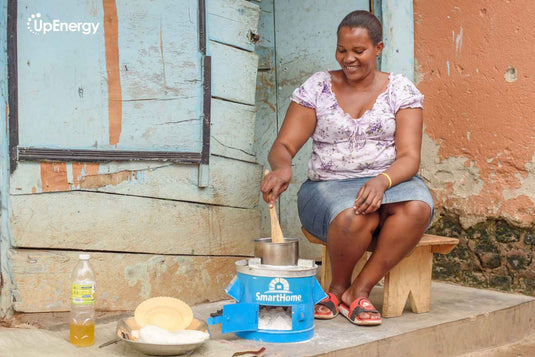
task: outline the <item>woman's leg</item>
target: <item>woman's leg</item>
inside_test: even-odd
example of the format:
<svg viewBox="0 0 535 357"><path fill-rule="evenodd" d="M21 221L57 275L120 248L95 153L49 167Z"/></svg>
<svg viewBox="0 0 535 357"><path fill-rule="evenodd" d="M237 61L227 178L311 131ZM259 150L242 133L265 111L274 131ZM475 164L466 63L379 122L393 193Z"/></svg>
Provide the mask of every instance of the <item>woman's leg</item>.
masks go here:
<svg viewBox="0 0 535 357"><path fill-rule="evenodd" d="M379 212L366 215L355 215L352 208L343 211L332 221L329 227L327 237L327 246L330 257L332 276L331 284L328 291L332 293L340 300L341 296L351 284L351 275L355 265L365 252L371 241L372 235L379 223ZM316 305L316 312L328 312L328 308L324 306Z"/></svg>
<svg viewBox="0 0 535 357"><path fill-rule="evenodd" d="M349 289L346 290L341 297L343 302L349 306L354 300L360 297L368 297L372 288L378 283L381 278L399 262L414 248L425 232L431 212L430 207L422 201L407 201L398 203L386 204L381 207L381 226L377 240L377 245L375 250L356 279L353 282ZM361 313L360 318L369 318L370 313Z"/></svg>

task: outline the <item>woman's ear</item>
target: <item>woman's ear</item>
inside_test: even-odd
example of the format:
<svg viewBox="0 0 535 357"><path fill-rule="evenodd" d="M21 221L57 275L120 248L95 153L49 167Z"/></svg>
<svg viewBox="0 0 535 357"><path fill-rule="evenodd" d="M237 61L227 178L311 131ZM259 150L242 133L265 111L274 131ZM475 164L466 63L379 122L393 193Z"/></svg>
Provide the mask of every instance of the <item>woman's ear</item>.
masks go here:
<svg viewBox="0 0 535 357"><path fill-rule="evenodd" d="M376 56L379 56L381 53L384 47L384 43L382 41L378 43L375 47L376 52Z"/></svg>

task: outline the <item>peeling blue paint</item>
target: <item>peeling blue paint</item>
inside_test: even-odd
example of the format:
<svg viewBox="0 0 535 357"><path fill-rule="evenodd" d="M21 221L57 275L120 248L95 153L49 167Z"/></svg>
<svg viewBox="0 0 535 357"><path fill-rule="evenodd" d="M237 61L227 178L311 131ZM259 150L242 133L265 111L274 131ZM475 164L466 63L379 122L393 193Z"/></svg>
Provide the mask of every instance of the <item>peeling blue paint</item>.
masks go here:
<svg viewBox="0 0 535 357"><path fill-rule="evenodd" d="M58 1L51 3L41 0L18 0L17 31L19 110L19 146L59 149L93 149L96 141L99 149L190 152L200 152L202 144L202 99L201 64L198 35L197 0L142 2L132 6L126 1L117 2L118 31L118 61L122 107L119 144L109 143L109 95L106 81L107 77L105 35L103 28L104 14L102 2L86 1ZM100 25L95 35L67 32L56 32L37 35L28 31L26 18L38 10L47 21L58 19L62 21L84 21Z"/></svg>
<svg viewBox="0 0 535 357"><path fill-rule="evenodd" d="M382 0L383 41L385 45L382 56L381 70L387 72L401 73L414 82L414 25L413 4L413 0Z"/></svg>
<svg viewBox="0 0 535 357"><path fill-rule="evenodd" d="M145 174L142 170L136 172L136 179L140 182L144 182L145 180Z"/></svg>
<svg viewBox="0 0 535 357"><path fill-rule="evenodd" d="M0 201L1 205L0 218L0 272L3 284L0 293L0 318L7 316L11 313L11 305L12 299L11 288L13 277L11 268L8 257L8 252L11 246L10 218L9 183L10 172L9 171L9 150L7 112L9 98L8 93L7 52L7 25L0 30L0 43L1 47L0 56L0 101L4 104L4 108L0 108ZM7 24L7 0L2 0L0 10L0 23Z"/></svg>

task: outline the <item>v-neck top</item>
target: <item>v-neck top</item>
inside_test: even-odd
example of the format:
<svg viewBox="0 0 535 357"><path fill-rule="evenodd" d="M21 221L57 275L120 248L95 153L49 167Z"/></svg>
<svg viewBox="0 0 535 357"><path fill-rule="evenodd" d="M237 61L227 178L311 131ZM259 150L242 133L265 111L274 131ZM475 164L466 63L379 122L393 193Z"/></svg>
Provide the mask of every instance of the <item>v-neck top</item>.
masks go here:
<svg viewBox="0 0 535 357"><path fill-rule="evenodd" d="M400 74L390 74L387 89L377 97L372 107L363 113L357 120L340 107L332 89L331 74L327 71L315 73L293 92L291 100L303 106L314 109L316 113L316 126L312 137L313 141L312 152L308 167L308 178L316 181L375 176L388 168L394 161L396 157L394 138L396 126L395 116L399 110L409 108L423 108L423 96L409 79Z"/></svg>

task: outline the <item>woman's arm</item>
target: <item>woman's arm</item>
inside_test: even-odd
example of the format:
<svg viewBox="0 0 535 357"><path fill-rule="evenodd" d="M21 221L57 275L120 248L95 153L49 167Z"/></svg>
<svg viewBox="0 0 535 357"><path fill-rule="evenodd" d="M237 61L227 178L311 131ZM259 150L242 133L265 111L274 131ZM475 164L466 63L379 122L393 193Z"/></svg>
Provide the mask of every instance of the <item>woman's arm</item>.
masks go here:
<svg viewBox="0 0 535 357"><path fill-rule="evenodd" d="M263 198L270 206L274 205L280 194L286 190L292 177L292 171L291 166L293 158L300 149L312 135L314 131L316 123L316 117L315 110L310 108L305 107L294 102L291 102L281 128L275 141L269 153L268 158L272 171L263 180L261 186L261 190L263 194Z"/></svg>
<svg viewBox="0 0 535 357"><path fill-rule="evenodd" d="M423 109L401 109L396 114L396 127L395 138L396 158L394 162L384 173L390 177L392 186L407 180L414 176L418 172L421 156L421 149L423 126ZM359 192L355 201L354 209L356 214L364 214L374 212L381 206L384 191L389 188L390 183L388 179L385 175L379 175L366 183Z"/></svg>
<svg viewBox="0 0 535 357"><path fill-rule="evenodd" d="M420 164L423 127L423 109L401 109L396 115L396 130L395 135L396 159L392 165L384 172L389 175L392 180L392 186L407 180L417 174ZM384 176L383 179L388 180Z"/></svg>

